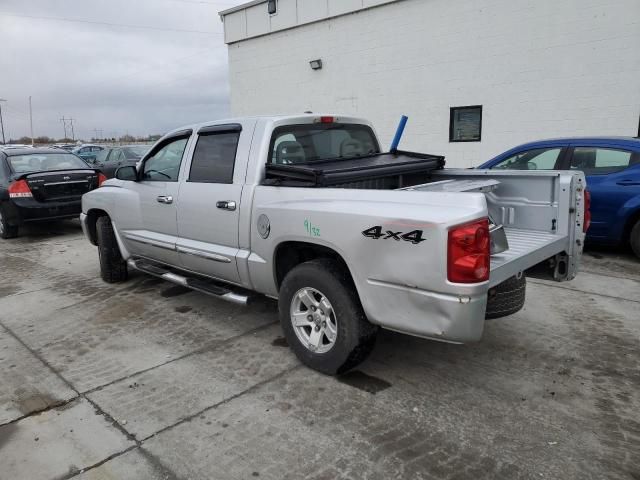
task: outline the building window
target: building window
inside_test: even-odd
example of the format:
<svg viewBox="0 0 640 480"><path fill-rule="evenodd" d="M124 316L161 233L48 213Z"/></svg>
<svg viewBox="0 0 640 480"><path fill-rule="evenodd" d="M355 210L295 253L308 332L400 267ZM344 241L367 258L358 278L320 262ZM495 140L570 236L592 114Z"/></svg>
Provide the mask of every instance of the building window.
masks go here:
<svg viewBox="0 0 640 480"><path fill-rule="evenodd" d="M268 0L268 13L272 15L277 13L277 0Z"/></svg>
<svg viewBox="0 0 640 480"><path fill-rule="evenodd" d="M450 119L449 142L477 142L481 141L482 120L482 106L467 106L463 107L452 107L450 110Z"/></svg>

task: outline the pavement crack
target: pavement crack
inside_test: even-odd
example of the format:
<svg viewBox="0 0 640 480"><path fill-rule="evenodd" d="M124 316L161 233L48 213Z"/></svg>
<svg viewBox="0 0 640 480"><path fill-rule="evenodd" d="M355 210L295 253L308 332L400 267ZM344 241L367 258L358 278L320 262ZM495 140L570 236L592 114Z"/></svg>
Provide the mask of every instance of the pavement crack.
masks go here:
<svg viewBox="0 0 640 480"><path fill-rule="evenodd" d="M243 333L230 337L226 339L213 342L205 346L153 366L135 372L125 376L82 392L82 395L88 395L120 382L130 379L139 375L173 363L180 360L203 353L215 350L243 337L257 333L270 327L278 323L278 321L274 321L260 326Z"/></svg>
<svg viewBox="0 0 640 480"><path fill-rule="evenodd" d="M527 281L532 283L538 285L544 286L550 288L556 288L584 294L598 296L627 302L640 303L640 300L635 300L617 296L594 292L584 290L575 288L566 287L559 285L552 285L547 282L538 280L532 279L528 277Z"/></svg>
<svg viewBox="0 0 640 480"><path fill-rule="evenodd" d="M0 321L0 326L12 337L26 349L39 361L44 365L57 377L69 388L75 392L77 396L81 396L81 393L63 376L54 368L35 350L28 345L12 330Z"/></svg>
<svg viewBox="0 0 640 480"><path fill-rule="evenodd" d="M225 399L188 416L183 418L176 422L163 428L140 440L141 444L152 438L157 436L182 424L190 421L209 411L213 410L234 400L244 395L252 392L267 384L277 380L297 369L302 368L302 364L298 364L288 368L269 378L257 383L246 389Z"/></svg>
<svg viewBox="0 0 640 480"><path fill-rule="evenodd" d="M62 407L65 407L78 400L82 397L77 395L67 400L62 400L51 404L41 409L34 410L29 413L13 419L7 422L0 424L0 428L12 424L17 423L24 419L32 416L36 416L49 411L58 409Z"/></svg>
<svg viewBox="0 0 640 480"><path fill-rule="evenodd" d="M58 478L57 480L65 480L76 477L83 474L88 471L97 468L111 460L118 457L123 455L139 447L137 444L129 446L125 449L110 455L96 463L89 466L68 474Z"/></svg>

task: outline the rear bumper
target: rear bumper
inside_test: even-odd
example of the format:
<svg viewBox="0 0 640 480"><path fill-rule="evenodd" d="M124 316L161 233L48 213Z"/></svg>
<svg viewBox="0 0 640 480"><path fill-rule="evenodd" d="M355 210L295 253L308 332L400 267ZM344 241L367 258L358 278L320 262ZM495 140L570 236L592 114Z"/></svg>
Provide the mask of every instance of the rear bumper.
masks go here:
<svg viewBox="0 0 640 480"><path fill-rule="evenodd" d="M487 298L487 292L480 292L468 295L443 294L369 279L367 283L367 293L361 297L366 314L370 321L385 328L420 337L455 343L463 343L477 341L482 337L484 327Z"/></svg>
<svg viewBox="0 0 640 480"><path fill-rule="evenodd" d="M22 198L7 203L6 208L9 222L14 225L19 225L28 222L42 221L72 218L77 218L81 212L81 203L80 199L72 201L56 202L39 202L33 199L27 198Z"/></svg>

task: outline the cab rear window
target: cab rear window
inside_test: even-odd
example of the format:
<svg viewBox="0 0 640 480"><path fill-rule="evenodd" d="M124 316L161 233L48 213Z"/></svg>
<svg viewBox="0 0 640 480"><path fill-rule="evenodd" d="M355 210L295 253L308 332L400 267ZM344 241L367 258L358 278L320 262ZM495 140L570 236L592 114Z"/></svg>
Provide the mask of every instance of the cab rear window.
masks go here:
<svg viewBox="0 0 640 480"><path fill-rule="evenodd" d="M350 159L381 152L372 129L366 125L348 124L306 124L304 125L291 125L276 128L273 133L270 150L269 163L278 164L292 164L305 163L325 160Z"/></svg>

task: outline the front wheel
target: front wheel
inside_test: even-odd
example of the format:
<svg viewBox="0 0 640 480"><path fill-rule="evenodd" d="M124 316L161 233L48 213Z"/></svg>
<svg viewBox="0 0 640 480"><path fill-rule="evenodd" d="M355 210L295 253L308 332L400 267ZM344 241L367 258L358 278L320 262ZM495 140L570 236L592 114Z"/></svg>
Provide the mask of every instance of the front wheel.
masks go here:
<svg viewBox="0 0 640 480"><path fill-rule="evenodd" d="M301 362L310 367L323 373L333 375L345 372L359 364L366 358L373 348L378 328L367 321L352 281L347 271L336 262L329 259L316 259L296 266L286 276L281 286L279 298L279 315L284 334L289 344Z"/></svg>
<svg viewBox="0 0 640 480"><path fill-rule="evenodd" d="M636 256L640 258L640 220L636 222L636 223L632 229L630 235L630 244L632 249Z"/></svg>
<svg viewBox="0 0 640 480"><path fill-rule="evenodd" d="M96 228L101 275L102 279L108 283L114 283L126 280L128 276L127 264L122 257L117 243L110 218L106 216L102 216L97 219Z"/></svg>

